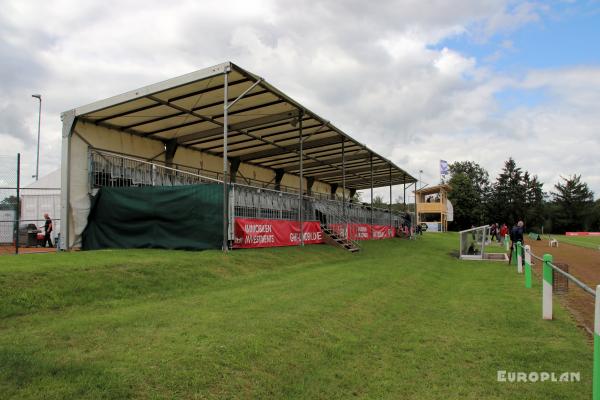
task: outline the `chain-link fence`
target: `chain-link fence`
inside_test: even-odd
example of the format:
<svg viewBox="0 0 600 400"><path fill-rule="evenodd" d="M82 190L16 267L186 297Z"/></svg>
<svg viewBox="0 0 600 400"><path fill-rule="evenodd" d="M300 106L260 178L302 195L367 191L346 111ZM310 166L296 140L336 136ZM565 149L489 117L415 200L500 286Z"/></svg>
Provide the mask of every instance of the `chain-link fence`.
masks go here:
<svg viewBox="0 0 600 400"><path fill-rule="evenodd" d="M41 179L27 185L23 185L22 179L20 154L6 156L0 155L0 254L13 254L52 251L56 249L59 240L60 224L60 190L55 179ZM60 174L56 170L53 174Z"/></svg>

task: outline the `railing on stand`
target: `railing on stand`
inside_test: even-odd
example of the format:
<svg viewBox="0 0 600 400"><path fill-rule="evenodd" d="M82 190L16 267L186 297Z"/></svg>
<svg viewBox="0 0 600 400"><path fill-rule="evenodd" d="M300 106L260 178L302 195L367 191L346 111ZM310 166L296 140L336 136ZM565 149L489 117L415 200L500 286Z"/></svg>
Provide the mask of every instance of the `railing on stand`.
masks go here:
<svg viewBox="0 0 600 400"><path fill-rule="evenodd" d="M173 186L212 183L222 183L222 175L216 172L175 164L169 164L156 160L145 160L98 149L89 149L89 189L92 194L100 187L132 187L155 186ZM329 194L314 193L302 196L302 221L319 221L323 227L337 234L357 248L359 247L356 238L367 239L368 233L352 231L356 224L380 225L399 228L406 225L406 213L386 210L373 208L361 203L348 202L344 203L339 199L331 199ZM275 184L274 182L261 182L241 176L238 182L229 184L230 207L229 212L229 239L234 240L234 218L274 219L300 221L298 189Z"/></svg>

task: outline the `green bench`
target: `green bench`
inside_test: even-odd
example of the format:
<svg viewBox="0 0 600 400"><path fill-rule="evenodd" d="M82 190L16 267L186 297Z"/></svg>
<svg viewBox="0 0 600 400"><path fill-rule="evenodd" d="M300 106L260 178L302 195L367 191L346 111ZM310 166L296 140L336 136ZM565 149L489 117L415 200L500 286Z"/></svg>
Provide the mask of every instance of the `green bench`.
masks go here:
<svg viewBox="0 0 600 400"><path fill-rule="evenodd" d="M530 239L537 240L541 240L541 235L537 233L533 232L530 232L528 235Z"/></svg>

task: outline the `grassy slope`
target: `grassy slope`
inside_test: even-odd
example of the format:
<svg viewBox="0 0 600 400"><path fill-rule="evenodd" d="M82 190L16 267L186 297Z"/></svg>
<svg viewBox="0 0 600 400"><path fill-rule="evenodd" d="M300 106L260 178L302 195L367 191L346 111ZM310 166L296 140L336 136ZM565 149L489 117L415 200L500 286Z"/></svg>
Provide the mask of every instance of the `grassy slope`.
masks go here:
<svg viewBox="0 0 600 400"><path fill-rule="evenodd" d="M562 242L579 246L596 249L600 249L600 236L576 236L554 235L549 235L552 237L557 239L560 243Z"/></svg>
<svg viewBox="0 0 600 400"><path fill-rule="evenodd" d="M591 385L591 347L563 310L557 309L555 322L541 321L540 285L526 292L518 275L503 263L458 262L447 255L458 244L456 235L427 234L417 242L393 240L365 243L362 255L351 255L327 246L234 252L225 257L218 252L118 251L0 257L0 393L6 398L343 398L407 398L422 399L589 398ZM581 371L582 383L496 383L497 369L515 371Z"/></svg>

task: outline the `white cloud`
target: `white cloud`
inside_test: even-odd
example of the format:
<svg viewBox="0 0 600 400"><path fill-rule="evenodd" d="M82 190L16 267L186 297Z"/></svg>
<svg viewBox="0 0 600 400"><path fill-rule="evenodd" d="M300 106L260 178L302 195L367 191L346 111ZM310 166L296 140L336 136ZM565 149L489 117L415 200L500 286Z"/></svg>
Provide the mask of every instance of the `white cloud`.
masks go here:
<svg viewBox="0 0 600 400"><path fill-rule="evenodd" d="M29 95L39 91L44 96L42 124L42 169L58 167L60 152L60 111L227 60L231 60L260 75L352 135L414 174L423 168L425 181L435 183L439 158L450 161L470 159L483 163L494 177L510 154L525 168L552 184L559 174L580 173L600 194L600 178L592 169L599 140L593 132L599 121L594 109L600 92L600 69L577 67L554 70L528 71L524 77L501 76L474 58L450 48L432 48L444 39L465 36L483 41L497 33L507 34L526 24L539 23L546 7L537 3L496 0L424 1L411 0L368 3L361 1L231 1L226 3L214 1L130 1L78 2L63 0L58 2L4 1L0 6L0 50L2 81L0 85L0 137L6 149L23 151L28 159L33 158L37 113L36 103ZM549 95L546 103L504 110L495 96L503 90L543 91ZM514 44L506 38L501 51L510 52Z"/></svg>

